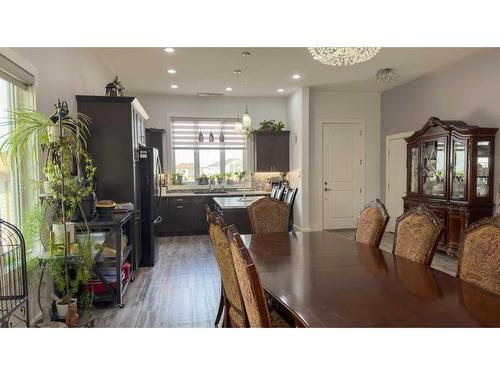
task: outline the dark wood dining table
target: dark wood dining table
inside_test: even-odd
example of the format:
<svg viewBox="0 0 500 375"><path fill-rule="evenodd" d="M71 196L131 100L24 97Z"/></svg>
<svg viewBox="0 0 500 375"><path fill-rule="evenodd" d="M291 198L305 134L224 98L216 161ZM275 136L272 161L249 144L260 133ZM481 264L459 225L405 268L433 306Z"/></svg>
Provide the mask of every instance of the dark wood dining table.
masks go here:
<svg viewBox="0 0 500 375"><path fill-rule="evenodd" d="M243 240L255 260L265 291L294 315L299 324L309 327L500 327L500 297L450 275L373 247L361 244L330 232L300 232L242 235Z"/></svg>

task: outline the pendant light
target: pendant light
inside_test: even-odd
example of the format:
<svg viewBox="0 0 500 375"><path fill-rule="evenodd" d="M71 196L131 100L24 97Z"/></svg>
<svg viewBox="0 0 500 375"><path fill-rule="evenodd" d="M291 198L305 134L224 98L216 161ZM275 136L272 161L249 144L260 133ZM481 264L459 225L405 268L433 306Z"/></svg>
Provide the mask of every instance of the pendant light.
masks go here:
<svg viewBox="0 0 500 375"><path fill-rule="evenodd" d="M243 125L241 120L239 114L237 116L237 120L235 124L235 130L239 132L241 132L243 129Z"/></svg>
<svg viewBox="0 0 500 375"><path fill-rule="evenodd" d="M220 143L224 143L225 137L224 139L224 135L222 129L222 127L219 135L219 141Z"/></svg>
<svg viewBox="0 0 500 375"><path fill-rule="evenodd" d="M198 141L201 143L205 142L204 141L204 137L200 129L198 136Z"/></svg>
<svg viewBox="0 0 500 375"><path fill-rule="evenodd" d="M251 119L250 115L248 111L248 107L246 104L246 109L244 114L243 115L242 119L242 123L245 129L249 129L251 126ZM242 53L242 55L245 59L245 86L247 86L248 82L248 66L247 61L250 54L250 52L246 51Z"/></svg>
<svg viewBox="0 0 500 375"><path fill-rule="evenodd" d="M248 107L246 104L246 109L243 115L242 120L242 124L245 129L250 128L251 126L251 119L250 115L248 111Z"/></svg>
<svg viewBox="0 0 500 375"><path fill-rule="evenodd" d="M212 130L210 130L209 137L209 142L212 143L214 142L214 134L213 136Z"/></svg>

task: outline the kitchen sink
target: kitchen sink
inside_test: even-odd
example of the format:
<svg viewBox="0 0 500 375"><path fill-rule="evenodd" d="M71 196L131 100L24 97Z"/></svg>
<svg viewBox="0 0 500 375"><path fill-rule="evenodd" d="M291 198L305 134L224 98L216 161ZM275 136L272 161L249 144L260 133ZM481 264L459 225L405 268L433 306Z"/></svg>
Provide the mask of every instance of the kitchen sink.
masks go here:
<svg viewBox="0 0 500 375"><path fill-rule="evenodd" d="M225 194L228 192L224 190L225 191L215 189L213 190L198 190L194 191L194 194Z"/></svg>

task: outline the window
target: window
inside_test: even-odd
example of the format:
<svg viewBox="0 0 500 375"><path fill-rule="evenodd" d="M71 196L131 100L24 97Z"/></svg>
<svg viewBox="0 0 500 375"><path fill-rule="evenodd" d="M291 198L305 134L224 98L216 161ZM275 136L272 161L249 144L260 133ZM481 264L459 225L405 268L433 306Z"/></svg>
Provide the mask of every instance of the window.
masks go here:
<svg viewBox="0 0 500 375"><path fill-rule="evenodd" d="M174 172L183 174L185 182L195 182L197 178L203 175L211 177L223 173L234 175L235 172L240 172L245 169L246 155L246 135L235 130L236 119L177 118L171 118L171 138L173 162L171 167ZM213 142L210 142L210 131L213 135ZM221 131L223 135L222 140Z"/></svg>
<svg viewBox="0 0 500 375"><path fill-rule="evenodd" d="M19 165L13 165L7 160L6 155L1 155L0 160L0 218L15 225L23 230L23 213L33 208L38 198L33 182L39 180L37 154L39 150L35 147L29 147L25 160L21 161ZM12 110L34 108L34 76L12 60L0 53L0 144L4 142L6 135L12 131L13 127L10 121Z"/></svg>

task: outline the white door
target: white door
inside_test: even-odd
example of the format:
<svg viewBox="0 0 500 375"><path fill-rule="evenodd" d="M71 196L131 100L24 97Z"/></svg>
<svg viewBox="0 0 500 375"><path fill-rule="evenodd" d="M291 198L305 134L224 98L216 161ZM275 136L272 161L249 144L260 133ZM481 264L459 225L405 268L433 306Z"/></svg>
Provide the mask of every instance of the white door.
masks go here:
<svg viewBox="0 0 500 375"><path fill-rule="evenodd" d="M402 197L406 196L406 162L407 144L404 138L409 136L414 133L410 132L387 136L386 141L386 208L390 216L386 231L394 232L396 218L402 214L404 210L403 201Z"/></svg>
<svg viewBox="0 0 500 375"><path fill-rule="evenodd" d="M337 229L356 228L359 211L363 202L364 192L364 137L362 124L323 124L323 229Z"/></svg>

